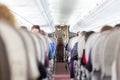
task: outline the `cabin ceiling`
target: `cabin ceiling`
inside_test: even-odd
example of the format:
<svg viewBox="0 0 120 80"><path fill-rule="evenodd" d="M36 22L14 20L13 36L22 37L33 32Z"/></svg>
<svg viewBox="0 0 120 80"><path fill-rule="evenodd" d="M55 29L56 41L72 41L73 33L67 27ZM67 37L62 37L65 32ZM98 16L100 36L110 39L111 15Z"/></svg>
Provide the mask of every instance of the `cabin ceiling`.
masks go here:
<svg viewBox="0 0 120 80"><path fill-rule="evenodd" d="M90 11L96 7L97 5L98 4L102 1L104 0L47 0L48 2L49 9L50 13L52 16L55 24L62 24L71 25L69 26L73 25L80 19L87 15L89 12Z"/></svg>
<svg viewBox="0 0 120 80"><path fill-rule="evenodd" d="M24 25L28 27L28 29L31 29L32 25L40 25L42 29L46 32L50 33L55 31L55 25L69 25L70 27L70 32L75 32L85 30L97 29L98 30L101 26L101 25L113 23L118 22L119 24L120 18L119 16L120 12L120 8L119 3L120 5L120 0L0 0L0 2L7 5L15 16L17 21L19 24L20 25Z"/></svg>
<svg viewBox="0 0 120 80"><path fill-rule="evenodd" d="M8 6L8 7L14 15L17 21L19 26L24 25L25 27L26 25L28 29L31 30L31 27L34 25L40 25L41 29L45 30L45 32L50 33L55 31L54 24L52 19L50 15L47 10L48 10L47 4L46 6L45 3L46 3L45 0L0 0L0 3L2 3ZM45 5L46 7L46 8L44 7Z"/></svg>

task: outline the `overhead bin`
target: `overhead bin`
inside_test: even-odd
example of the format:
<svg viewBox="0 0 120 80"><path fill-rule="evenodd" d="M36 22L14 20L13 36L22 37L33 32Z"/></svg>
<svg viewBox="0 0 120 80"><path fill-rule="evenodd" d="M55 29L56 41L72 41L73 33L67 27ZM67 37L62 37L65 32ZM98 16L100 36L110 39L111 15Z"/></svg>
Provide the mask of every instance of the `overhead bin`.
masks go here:
<svg viewBox="0 0 120 80"><path fill-rule="evenodd" d="M114 0L108 1L110 0L105 0L103 3L97 6L96 7L95 9L91 10L91 12L82 19L78 21L78 23L72 27L71 27L70 31L72 31L72 29L75 30L72 28L76 28L78 30L94 30L94 29L102 27L102 26L107 24L112 25L116 25L114 24L120 23L119 20L120 20L119 15L120 17L119 13L120 15L120 10L119 6L120 2L119 0Z"/></svg>

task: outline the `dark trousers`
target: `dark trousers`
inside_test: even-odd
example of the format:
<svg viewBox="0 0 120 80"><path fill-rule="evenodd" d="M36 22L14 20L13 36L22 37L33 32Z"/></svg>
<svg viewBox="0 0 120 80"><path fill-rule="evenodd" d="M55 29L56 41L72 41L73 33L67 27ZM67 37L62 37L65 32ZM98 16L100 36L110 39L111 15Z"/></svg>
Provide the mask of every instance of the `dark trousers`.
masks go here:
<svg viewBox="0 0 120 80"><path fill-rule="evenodd" d="M40 75L40 77L36 80L42 80L42 79L47 77L47 72L43 64L42 66L42 63L39 63L38 66L39 71Z"/></svg>

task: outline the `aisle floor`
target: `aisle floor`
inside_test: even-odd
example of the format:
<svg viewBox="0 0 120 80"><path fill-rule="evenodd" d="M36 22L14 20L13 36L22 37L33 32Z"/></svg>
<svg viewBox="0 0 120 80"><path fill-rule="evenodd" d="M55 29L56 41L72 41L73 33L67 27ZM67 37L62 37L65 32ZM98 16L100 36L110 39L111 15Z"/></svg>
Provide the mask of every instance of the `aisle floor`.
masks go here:
<svg viewBox="0 0 120 80"><path fill-rule="evenodd" d="M57 62L56 65L55 73L54 78L54 80L70 80L70 77L68 72L65 67L65 63L63 62Z"/></svg>

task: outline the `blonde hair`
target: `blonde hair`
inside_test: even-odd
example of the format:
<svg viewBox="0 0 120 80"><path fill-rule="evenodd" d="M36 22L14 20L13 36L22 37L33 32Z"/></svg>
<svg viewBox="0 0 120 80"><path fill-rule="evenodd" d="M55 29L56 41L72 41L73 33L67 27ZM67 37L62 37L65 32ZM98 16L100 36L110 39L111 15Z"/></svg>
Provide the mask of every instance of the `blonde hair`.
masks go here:
<svg viewBox="0 0 120 80"><path fill-rule="evenodd" d="M7 6L4 5L0 3L0 20L4 20L8 22L11 26L16 27L16 23L15 19L13 15Z"/></svg>

